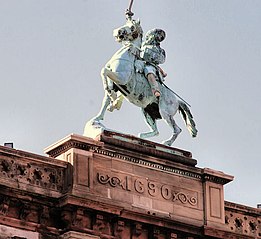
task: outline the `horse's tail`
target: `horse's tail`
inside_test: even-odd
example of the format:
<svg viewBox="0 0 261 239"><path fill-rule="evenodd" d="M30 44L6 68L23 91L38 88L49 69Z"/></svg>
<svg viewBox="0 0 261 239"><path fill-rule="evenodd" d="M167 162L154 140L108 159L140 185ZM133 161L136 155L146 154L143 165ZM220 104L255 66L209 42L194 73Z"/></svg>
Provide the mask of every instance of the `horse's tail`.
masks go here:
<svg viewBox="0 0 261 239"><path fill-rule="evenodd" d="M197 135L198 130L196 129L196 125L193 119L193 117L188 107L184 102L180 101L179 104L179 113L180 111L185 122L185 124L192 137L196 137Z"/></svg>

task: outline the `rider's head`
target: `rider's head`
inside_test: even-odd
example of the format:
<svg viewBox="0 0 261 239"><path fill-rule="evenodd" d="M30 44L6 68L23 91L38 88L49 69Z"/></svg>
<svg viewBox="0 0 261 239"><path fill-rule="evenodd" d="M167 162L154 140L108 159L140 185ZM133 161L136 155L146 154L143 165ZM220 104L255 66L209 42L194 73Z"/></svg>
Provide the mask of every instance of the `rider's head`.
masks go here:
<svg viewBox="0 0 261 239"><path fill-rule="evenodd" d="M145 40L147 44L158 44L164 40L166 36L166 34L164 30L160 29L152 29L147 32L145 36Z"/></svg>

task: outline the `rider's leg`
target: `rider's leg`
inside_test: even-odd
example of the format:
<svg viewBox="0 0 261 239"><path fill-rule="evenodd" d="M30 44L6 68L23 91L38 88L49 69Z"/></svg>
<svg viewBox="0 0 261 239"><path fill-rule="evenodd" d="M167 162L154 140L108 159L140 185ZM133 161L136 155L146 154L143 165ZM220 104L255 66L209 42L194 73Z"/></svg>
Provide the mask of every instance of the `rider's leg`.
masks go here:
<svg viewBox="0 0 261 239"><path fill-rule="evenodd" d="M142 111L144 115L146 122L151 130L150 132L144 133L140 133L139 136L141 138L146 138L156 136L159 134L156 123L156 120L151 117L147 112L146 113L142 107Z"/></svg>
<svg viewBox="0 0 261 239"><path fill-rule="evenodd" d="M159 85L154 74L153 73L149 73L148 75L147 73L147 78L149 83L150 83L152 89L152 93L157 97L159 97L161 95Z"/></svg>
<svg viewBox="0 0 261 239"><path fill-rule="evenodd" d="M164 78L168 75L167 74L159 65L158 67L159 69L161 74Z"/></svg>

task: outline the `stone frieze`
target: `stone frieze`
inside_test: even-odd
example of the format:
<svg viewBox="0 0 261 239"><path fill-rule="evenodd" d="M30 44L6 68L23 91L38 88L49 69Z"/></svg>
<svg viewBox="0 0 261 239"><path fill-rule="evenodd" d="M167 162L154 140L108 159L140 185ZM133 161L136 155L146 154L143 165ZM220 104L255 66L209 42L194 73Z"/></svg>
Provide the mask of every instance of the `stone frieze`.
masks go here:
<svg viewBox="0 0 261 239"><path fill-rule="evenodd" d="M170 185L157 182L150 180L145 180L141 178L129 176L126 175L121 177L119 176L115 176L105 173L101 172L97 172L97 180L100 184L109 186L113 188L120 188L124 190L142 195L147 195L151 197L155 197L161 200L165 200L170 201L174 203L188 204L191 206L197 206L198 201L197 192L188 192L188 190L182 189L177 188Z"/></svg>

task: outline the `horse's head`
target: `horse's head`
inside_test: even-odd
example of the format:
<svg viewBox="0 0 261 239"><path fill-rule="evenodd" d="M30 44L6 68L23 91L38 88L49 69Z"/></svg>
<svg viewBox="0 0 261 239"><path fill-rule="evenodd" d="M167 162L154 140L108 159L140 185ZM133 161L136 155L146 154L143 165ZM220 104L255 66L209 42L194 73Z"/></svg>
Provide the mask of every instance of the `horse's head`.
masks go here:
<svg viewBox="0 0 261 239"><path fill-rule="evenodd" d="M133 41L140 37L141 39L142 37L143 31L141 27L140 22L138 19L137 21L130 19L128 19L125 25L118 28L113 31L113 36L115 37L116 41L120 42L129 41Z"/></svg>

